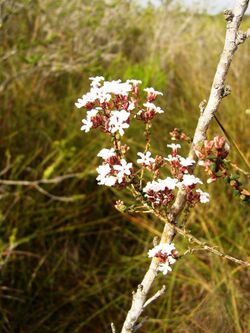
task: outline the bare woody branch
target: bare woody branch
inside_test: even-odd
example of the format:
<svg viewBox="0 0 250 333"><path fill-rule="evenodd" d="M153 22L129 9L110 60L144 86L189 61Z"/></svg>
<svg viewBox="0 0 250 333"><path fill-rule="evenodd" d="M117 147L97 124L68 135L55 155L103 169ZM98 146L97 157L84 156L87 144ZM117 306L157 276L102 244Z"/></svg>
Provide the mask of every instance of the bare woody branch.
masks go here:
<svg viewBox="0 0 250 333"><path fill-rule="evenodd" d="M215 114L218 110L220 104L223 98L227 95L227 91L225 83L228 71L235 53L239 45L245 41L249 36L249 30L245 33L243 33L244 37L239 37L243 34L238 30L245 12L249 4L249 0L237 0L233 11L225 11L225 17L227 22L227 26L224 47L216 71L210 92L210 95L206 107L204 104L200 106L201 112L197 125L191 149L188 156L197 162L197 158L193 149L194 145L203 140L206 139L207 130ZM157 275L158 259L153 257L150 266L136 292L134 293L131 307L128 313L122 328L121 333L132 333L139 318L144 308L149 291L153 282ZM184 191L180 190L177 195L176 199L168 215L168 223L165 224L161 239L161 243L171 243L176 234L175 227L177 223L177 218L185 206L186 198Z"/></svg>

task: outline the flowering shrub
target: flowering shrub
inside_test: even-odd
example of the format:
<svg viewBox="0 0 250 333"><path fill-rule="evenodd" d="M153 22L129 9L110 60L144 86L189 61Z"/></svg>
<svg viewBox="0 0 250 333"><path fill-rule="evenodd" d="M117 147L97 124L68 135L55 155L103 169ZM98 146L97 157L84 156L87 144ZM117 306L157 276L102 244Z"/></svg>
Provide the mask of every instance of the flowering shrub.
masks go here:
<svg viewBox="0 0 250 333"><path fill-rule="evenodd" d="M177 143L168 144L166 148L171 150L165 157L159 154L154 156L150 150L151 133L150 132L151 124L155 117L165 112L156 104L157 97L164 94L151 88L147 88L142 91L138 88L142 81L136 80L118 81L105 81L102 76L90 78L91 82L90 91L81 97L75 104L77 108L85 108L86 116L82 121L81 131L88 132L94 129L101 131L111 137L112 147L103 149L96 155L102 159L102 163L97 168L97 184L111 187L128 188L140 202L140 207L166 212L174 201L179 190L185 193L187 205L192 207L199 203L207 203L210 195L199 188L203 183L199 178L193 175L194 160L190 158L185 158L178 154L182 146ZM228 153L228 148L223 138L217 137L210 141L206 141L195 148L196 153L209 175L209 183L224 173L224 160ZM123 142L123 138L132 121L139 121L145 123L145 151L137 152L137 161L131 162L128 157L129 146ZM173 244L159 244L153 249L149 251L149 257L156 257L159 261L158 271L162 271L165 275L171 269L170 265L176 261L177 253ZM175 128L170 134L172 139L190 142L190 138L183 132ZM123 212L127 209L123 202L117 201L115 207ZM139 211L139 207L134 206L134 211ZM168 177L161 177L168 172Z"/></svg>

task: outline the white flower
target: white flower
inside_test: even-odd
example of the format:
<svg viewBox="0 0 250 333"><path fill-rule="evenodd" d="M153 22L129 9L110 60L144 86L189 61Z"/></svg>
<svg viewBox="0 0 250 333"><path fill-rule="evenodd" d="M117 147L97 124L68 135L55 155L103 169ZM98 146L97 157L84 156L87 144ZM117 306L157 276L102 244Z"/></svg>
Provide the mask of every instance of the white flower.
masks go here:
<svg viewBox="0 0 250 333"><path fill-rule="evenodd" d="M168 155L168 157L163 159L167 160L169 162L174 162L179 161L179 158L176 156Z"/></svg>
<svg viewBox="0 0 250 333"><path fill-rule="evenodd" d="M97 156L102 158L102 159L106 160L111 157L113 156L117 156L116 155L114 148L109 149L103 148L98 154Z"/></svg>
<svg viewBox="0 0 250 333"><path fill-rule="evenodd" d="M185 186L189 186L194 185L198 183L203 184L201 180L193 175L187 174L186 173L183 177L183 179L181 183L181 184Z"/></svg>
<svg viewBox="0 0 250 333"><path fill-rule="evenodd" d="M155 162L155 159L151 157L151 151L150 153L149 151L144 154L145 153L138 152L137 154L140 158L141 159L137 159L137 163L140 164L142 164L146 166L149 166L150 164Z"/></svg>
<svg viewBox="0 0 250 333"><path fill-rule="evenodd" d="M117 176L119 184L120 183L122 183L124 177L127 176L131 175L132 163L127 163L125 159L121 159L121 165L115 165L113 166L114 170L118 171Z"/></svg>
<svg viewBox="0 0 250 333"><path fill-rule="evenodd" d="M174 264L176 261L176 259L174 258L176 251L175 245L172 242L171 244L165 243L164 244L160 243L161 244L157 245L152 249L148 251L148 256L151 258L159 256L160 253L161 260L165 261L160 263L158 266L157 270L161 272L165 275L170 271L172 271L172 269L170 265Z"/></svg>
<svg viewBox="0 0 250 333"><path fill-rule="evenodd" d="M140 80L130 79L125 82L130 83L134 84L132 85L137 85L142 83L142 81Z"/></svg>
<svg viewBox="0 0 250 333"><path fill-rule="evenodd" d="M93 121L92 123L91 118L96 116L98 114L99 110L96 108L97 109L92 109L88 111L87 112L87 117L86 119L82 119L83 126L82 124L81 130L86 131L84 132L89 132L93 125Z"/></svg>
<svg viewBox="0 0 250 333"><path fill-rule="evenodd" d="M178 156L180 161L180 163L183 167L187 167L192 165L196 162L192 159L188 158L184 158L180 156Z"/></svg>
<svg viewBox="0 0 250 333"><path fill-rule="evenodd" d="M135 102L131 101L133 102L129 102L128 111L131 111L135 109Z"/></svg>
<svg viewBox="0 0 250 333"><path fill-rule="evenodd" d="M171 265L175 263L176 261L176 259L172 256L168 256L168 261L170 265L171 263Z"/></svg>
<svg viewBox="0 0 250 333"><path fill-rule="evenodd" d="M156 192L160 191L160 188L158 182L154 181L150 182L147 182L146 186L143 188L143 192L149 193L147 192L152 191Z"/></svg>
<svg viewBox="0 0 250 333"><path fill-rule="evenodd" d="M178 184L178 180L174 178L167 177L167 178L161 181L162 184L170 190L174 190L175 188Z"/></svg>
<svg viewBox="0 0 250 333"><path fill-rule="evenodd" d="M163 275L165 275L169 272L173 270L172 269L170 266L169 262L167 261L164 263L160 263L157 269L159 271L163 273Z"/></svg>
<svg viewBox="0 0 250 333"><path fill-rule="evenodd" d="M117 178L113 176L108 176L106 177L105 178L103 184L103 185L110 186L114 186L116 184Z"/></svg>
<svg viewBox="0 0 250 333"><path fill-rule="evenodd" d="M91 77L88 79L92 81L91 84L92 87L99 87L101 86L100 82L103 81L104 81L104 77L102 76L98 76L94 77Z"/></svg>
<svg viewBox="0 0 250 333"><path fill-rule="evenodd" d="M98 113L100 108L95 108L97 109L92 109L88 111L87 112L87 119L91 119L91 118L96 116Z"/></svg>
<svg viewBox="0 0 250 333"><path fill-rule="evenodd" d="M97 177L98 185L102 185L111 186L115 185L115 184L117 181L117 177L110 175L111 169L109 165L108 164L105 164L101 165L96 169L99 175Z"/></svg>
<svg viewBox="0 0 250 333"><path fill-rule="evenodd" d="M130 116L130 113L124 110L120 110L122 111L112 111L109 123L109 131L112 133L120 132L119 133L122 137L124 134L124 129L128 128L129 126L129 124L127 122Z"/></svg>
<svg viewBox="0 0 250 333"><path fill-rule="evenodd" d="M100 175L96 178L98 182L98 185L113 186L116 184L117 180L118 179L114 176L104 176Z"/></svg>
<svg viewBox="0 0 250 333"><path fill-rule="evenodd" d="M171 244L165 243L161 243L157 245L152 249L148 251L148 257L153 258L151 257L155 257L156 254L160 252L163 254L170 255L172 255L172 251L175 251L175 246L172 242Z"/></svg>
<svg viewBox="0 0 250 333"><path fill-rule="evenodd" d="M154 90L155 89L151 87L150 88L146 88L143 90L149 94L149 95L153 94L151 95L157 95L155 96L159 95L162 95L163 97L163 93L158 91Z"/></svg>
<svg viewBox="0 0 250 333"><path fill-rule="evenodd" d="M113 80L115 81L105 81L103 86L102 89L107 93L112 93L116 95L118 95L127 96L130 91L132 90L132 85L127 82L121 82L121 80L116 80L118 81Z"/></svg>
<svg viewBox="0 0 250 333"><path fill-rule="evenodd" d="M88 93L82 96L82 98L78 98L77 102L75 104L76 107L79 108L86 106L89 103L94 103L98 97L97 92L96 90L92 88Z"/></svg>
<svg viewBox="0 0 250 333"><path fill-rule="evenodd" d="M89 132L93 125L92 121L89 119L82 119L83 126L82 124L81 129L81 130L87 132L85 133Z"/></svg>
<svg viewBox="0 0 250 333"><path fill-rule="evenodd" d="M165 179L160 179L157 181L148 182L144 188L143 187L143 192L149 193L147 192L151 191L157 192L164 191L167 187L167 189L171 190L175 189L176 186L178 186L178 180L173 178L168 177Z"/></svg>
<svg viewBox="0 0 250 333"><path fill-rule="evenodd" d="M168 144L167 147L172 148L170 149L176 150L182 147L181 146L180 144Z"/></svg>
<svg viewBox="0 0 250 333"><path fill-rule="evenodd" d="M209 202L210 198L210 197L209 193L205 192L201 191L203 190L197 189L196 192L200 194L200 201L201 203L205 203Z"/></svg>
<svg viewBox="0 0 250 333"><path fill-rule="evenodd" d="M107 164L102 164L104 165L100 165L96 170L98 173L100 175L104 177L108 175L110 173L111 169L109 165Z"/></svg>
<svg viewBox="0 0 250 333"><path fill-rule="evenodd" d="M144 106L149 110L151 110L156 111L154 112L161 114L159 113L164 113L164 111L159 107L158 107L154 104L150 102L147 102L142 105Z"/></svg>

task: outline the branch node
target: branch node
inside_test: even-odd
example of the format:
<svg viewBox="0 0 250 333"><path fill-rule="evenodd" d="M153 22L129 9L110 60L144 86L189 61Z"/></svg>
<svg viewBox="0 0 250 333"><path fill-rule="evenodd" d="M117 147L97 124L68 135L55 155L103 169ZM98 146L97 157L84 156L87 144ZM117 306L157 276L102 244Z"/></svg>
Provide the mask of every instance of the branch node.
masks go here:
<svg viewBox="0 0 250 333"><path fill-rule="evenodd" d="M224 10L224 16L226 21L228 22L232 22L233 18L234 18L234 14L233 14L232 10L228 9L226 10Z"/></svg>
<svg viewBox="0 0 250 333"><path fill-rule="evenodd" d="M203 114L204 113L207 102L205 99L204 100L203 99L199 105L200 113Z"/></svg>
<svg viewBox="0 0 250 333"><path fill-rule="evenodd" d="M226 96L230 95L232 90L230 85L224 85L223 89L222 90L222 98L226 97Z"/></svg>
<svg viewBox="0 0 250 333"><path fill-rule="evenodd" d="M156 292L155 295L154 295L150 298L144 303L143 308L144 309L150 304L156 300L162 295L165 293L166 287L164 284L161 289Z"/></svg>

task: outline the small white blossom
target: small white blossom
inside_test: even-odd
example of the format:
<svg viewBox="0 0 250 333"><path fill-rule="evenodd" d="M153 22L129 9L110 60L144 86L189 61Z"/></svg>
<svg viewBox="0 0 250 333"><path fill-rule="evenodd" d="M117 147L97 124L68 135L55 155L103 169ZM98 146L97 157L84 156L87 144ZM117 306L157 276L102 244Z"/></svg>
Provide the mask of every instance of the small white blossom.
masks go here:
<svg viewBox="0 0 250 333"><path fill-rule="evenodd" d="M87 112L87 118L90 119L93 117L95 117L98 113L100 108L96 109L98 108L94 109L92 109L88 111Z"/></svg>
<svg viewBox="0 0 250 333"><path fill-rule="evenodd" d="M104 165L100 165L96 170L98 173L100 175L104 177L108 175L110 173L111 169L109 165L107 164L102 164Z"/></svg>
<svg viewBox="0 0 250 333"><path fill-rule="evenodd" d="M75 104L76 107L79 108L86 106L89 103L94 103L98 97L97 91L95 89L91 88L90 92L89 92L81 97L83 98L78 98L77 102Z"/></svg>
<svg viewBox="0 0 250 333"><path fill-rule="evenodd" d="M102 177L101 175L96 178L98 182L98 185L113 186L116 184L117 180L118 179L114 176L110 176Z"/></svg>
<svg viewBox="0 0 250 333"><path fill-rule="evenodd" d="M160 183L156 181L151 181L153 182L148 182L144 188L143 187L143 192L148 193L149 191L160 192L158 191L163 191L164 189L163 185L162 187Z"/></svg>
<svg viewBox="0 0 250 333"><path fill-rule="evenodd" d="M111 133L114 133L119 132L119 133L122 137L124 134L124 129L128 128L129 126L129 124L127 122L130 116L130 113L124 110L118 111L116 110L111 112L111 115L109 123L109 129Z"/></svg>
<svg viewBox="0 0 250 333"><path fill-rule="evenodd" d="M113 156L117 156L116 155L114 148L109 149L103 148L98 154L97 156L102 158L102 159L106 160L111 157Z"/></svg>
<svg viewBox="0 0 250 333"><path fill-rule="evenodd" d="M178 156L180 161L180 163L183 167L187 167L192 165L196 162L192 159L188 158L184 158L180 156Z"/></svg>
<svg viewBox="0 0 250 333"><path fill-rule="evenodd" d="M107 93L112 93L116 95L118 95L127 96L130 91L132 90L132 85L127 82L121 82L121 80L114 80L112 81L105 81L103 86L102 89Z"/></svg>
<svg viewBox="0 0 250 333"><path fill-rule="evenodd" d="M111 169L109 165L107 164L103 164L96 169L99 175L97 177L98 185L102 185L111 186L115 185L115 184L117 181L117 177L110 175Z"/></svg>
<svg viewBox="0 0 250 333"><path fill-rule="evenodd" d="M157 96L158 95L162 95L163 97L163 93L158 91L154 90L154 88L150 87L151 88L146 88L143 90L149 94L156 95Z"/></svg>
<svg viewBox="0 0 250 333"><path fill-rule="evenodd" d="M118 171L117 176L119 184L120 182L121 184L125 176L127 176L131 175L132 163L127 163L125 159L121 159L121 165L115 165L113 166L114 170Z"/></svg>
<svg viewBox="0 0 250 333"><path fill-rule="evenodd" d="M173 270L172 269L170 266L169 262L167 261L164 263L159 264L158 268L157 269L158 271L163 273L163 275L165 275L169 272Z"/></svg>
<svg viewBox="0 0 250 333"><path fill-rule="evenodd" d="M177 150L177 149L181 148L181 145L179 144L168 144L167 147L173 149L173 150Z"/></svg>
<svg viewBox="0 0 250 333"><path fill-rule="evenodd" d="M166 179L161 180L162 184L170 190L174 190L175 188L178 184L178 180L174 178L167 177Z"/></svg>
<svg viewBox="0 0 250 333"><path fill-rule="evenodd" d="M157 192L164 191L166 188L170 190L176 189L174 188L178 186L178 180L173 178L168 177L165 179L160 179L157 181L148 182L144 188L143 187L143 192L149 193L147 192L151 191Z"/></svg>
<svg viewBox="0 0 250 333"><path fill-rule="evenodd" d="M210 197L209 193L205 192L201 191L203 190L197 189L196 192L200 194L200 201L201 203L205 203L209 202L210 198Z"/></svg>
<svg viewBox="0 0 250 333"><path fill-rule="evenodd" d="M175 250L175 246L172 242L171 244L165 243L164 244L160 243L161 244L157 245L152 249L148 251L148 256L151 258L156 257L160 258L160 262L157 268L157 270L161 272L165 275L170 271L172 271L172 269L170 265L174 264L176 261L175 256L177 253L176 248Z"/></svg>
<svg viewBox="0 0 250 333"><path fill-rule="evenodd" d="M92 81L91 84L92 87L99 87L101 86L100 82L103 81L104 81L104 77L102 76L98 76L94 77L91 77L88 79Z"/></svg>
<svg viewBox="0 0 250 333"><path fill-rule="evenodd" d="M82 119L83 126L82 124L81 130L86 131L84 132L89 132L93 125L93 121L92 123L91 118L96 116L98 114L99 110L97 109L92 109L88 111L87 110L87 115L86 119Z"/></svg>
<svg viewBox="0 0 250 333"><path fill-rule="evenodd" d="M82 124L81 129L81 130L87 133L88 132L89 132L93 125L92 121L89 119L82 119L83 126Z"/></svg>
<svg viewBox="0 0 250 333"><path fill-rule="evenodd" d="M137 85L142 83L142 81L140 80L130 79L125 82L130 83L134 84L132 85Z"/></svg>
<svg viewBox="0 0 250 333"><path fill-rule="evenodd" d="M175 246L172 242L171 244L165 243L161 243L157 245L152 249L148 251L148 257L153 258L151 257L155 257L156 254L160 252L163 254L170 255L172 254L172 251L175 251Z"/></svg>
<svg viewBox="0 0 250 333"><path fill-rule="evenodd" d="M138 152L137 154L140 158L141 159L137 159L137 163L140 164L147 166L151 165L150 164L155 162L155 159L151 157L151 151L150 153L149 151L144 154L145 153Z"/></svg>
<svg viewBox="0 0 250 333"><path fill-rule="evenodd" d="M128 111L131 111L135 109L135 102L131 101L133 102L130 102L128 107Z"/></svg>
<svg viewBox="0 0 250 333"><path fill-rule="evenodd" d="M199 183L202 184L204 183L198 178L193 175L187 174L186 173L183 177L183 179L181 183L182 185L187 186L191 186Z"/></svg>
<svg viewBox="0 0 250 333"><path fill-rule="evenodd" d="M154 104L150 102L147 102L142 105L144 106L149 110L151 110L156 111L154 112L161 114L159 113L164 113L164 111L159 107L158 107Z"/></svg>
<svg viewBox="0 0 250 333"><path fill-rule="evenodd" d="M179 161L179 158L176 156L168 155L168 157L163 159L167 160L169 162L174 162Z"/></svg>

